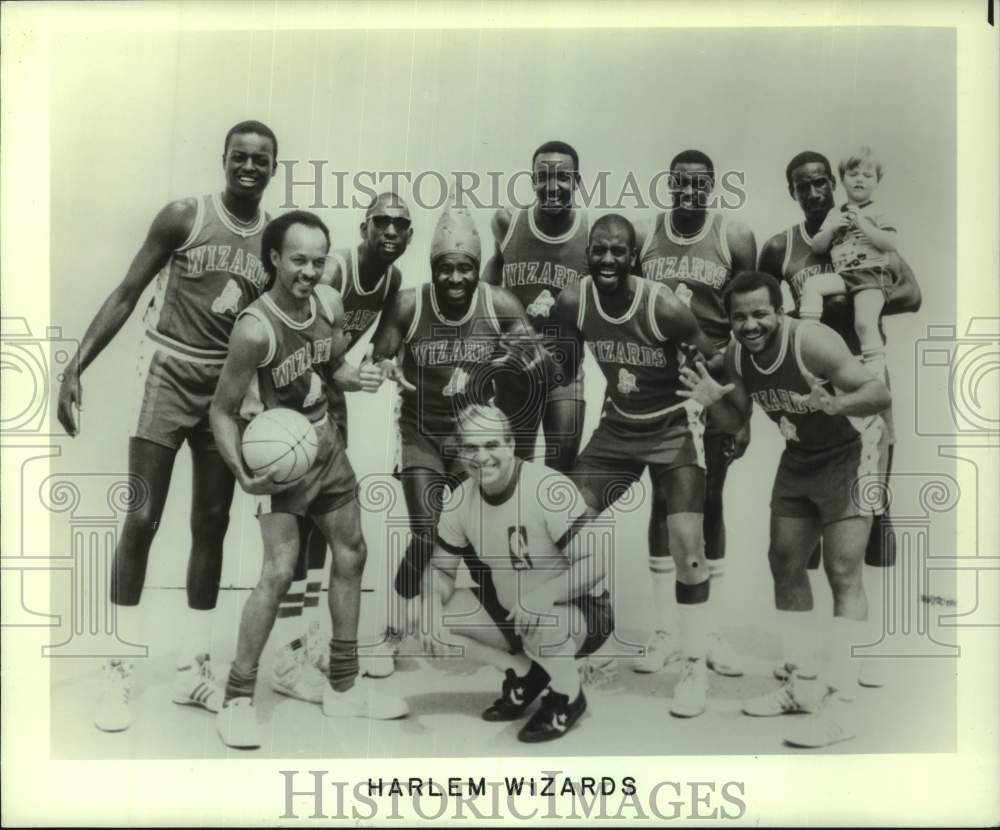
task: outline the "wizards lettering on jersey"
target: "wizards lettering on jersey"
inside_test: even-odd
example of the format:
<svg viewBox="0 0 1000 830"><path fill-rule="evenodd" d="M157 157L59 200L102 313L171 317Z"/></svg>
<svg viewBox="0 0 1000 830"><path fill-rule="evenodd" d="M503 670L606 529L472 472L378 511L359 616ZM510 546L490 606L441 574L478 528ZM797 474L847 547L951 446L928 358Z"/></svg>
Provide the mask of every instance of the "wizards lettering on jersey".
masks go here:
<svg viewBox="0 0 1000 830"><path fill-rule="evenodd" d="M763 389L751 392L751 397L766 413L781 412L787 412L793 414L805 414L818 411L804 400L802 395L785 389Z"/></svg>
<svg viewBox="0 0 1000 830"><path fill-rule="evenodd" d="M267 281L267 276L258 257L237 247L233 256L233 246L208 244L195 247L183 252L186 258L186 268L183 276L187 278L196 278L209 271L224 271L244 277L257 287L263 289Z"/></svg>
<svg viewBox="0 0 1000 830"><path fill-rule="evenodd" d="M352 332L363 332L372 324L379 314L378 310L360 308L348 311L345 309L344 326L345 331Z"/></svg>
<svg viewBox="0 0 1000 830"><path fill-rule="evenodd" d="M330 361L332 350L332 336L309 342L295 351L279 364L271 370L272 379L276 388L281 388L288 385L311 369L312 365L318 363L326 363Z"/></svg>
<svg viewBox="0 0 1000 830"><path fill-rule="evenodd" d="M615 340L598 340L589 342L598 360L603 363L612 363L636 366L664 368L668 363L662 348L655 348L634 343L625 343Z"/></svg>
<svg viewBox="0 0 1000 830"><path fill-rule="evenodd" d="M716 290L721 290L725 285L729 269L718 263L698 257L690 257L686 255L681 257L671 256L653 258L642 263L643 276L647 279L659 282L669 279L685 279L705 284Z"/></svg>
<svg viewBox="0 0 1000 830"><path fill-rule="evenodd" d="M810 277L820 274L829 272L829 266L825 264L814 264L801 269L793 274L790 280L790 286L794 296L797 297L801 296L806 282Z"/></svg>
<svg viewBox="0 0 1000 830"><path fill-rule="evenodd" d="M534 261L524 261L503 265L503 283L505 287L528 285L544 285L551 286L561 289L579 280L579 272L560 264L553 264L549 262L541 263Z"/></svg>
<svg viewBox="0 0 1000 830"><path fill-rule="evenodd" d="M485 362L492 358L496 347L496 340L457 340L453 339L439 340L425 339L411 345L411 350L418 366L435 366Z"/></svg>

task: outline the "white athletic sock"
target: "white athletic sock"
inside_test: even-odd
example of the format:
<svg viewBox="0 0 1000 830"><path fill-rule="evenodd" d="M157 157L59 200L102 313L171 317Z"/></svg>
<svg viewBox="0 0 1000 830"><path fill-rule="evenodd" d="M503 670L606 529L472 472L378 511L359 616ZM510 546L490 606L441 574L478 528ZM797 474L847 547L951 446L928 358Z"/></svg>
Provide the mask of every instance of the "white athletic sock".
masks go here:
<svg viewBox="0 0 1000 830"><path fill-rule="evenodd" d="M308 579L301 579L292 582L286 594L280 601L275 624L275 631L280 630L279 634L288 631L292 632L291 637L287 639L276 637L275 642L285 646L290 639L299 636L299 629L304 629L303 621L305 592Z"/></svg>
<svg viewBox="0 0 1000 830"><path fill-rule="evenodd" d="M320 608L325 604L322 591L325 569L308 570L306 582L302 618L302 628L305 633L314 621L322 623L324 615L320 613Z"/></svg>
<svg viewBox="0 0 1000 830"><path fill-rule="evenodd" d="M713 629L715 633L719 633L723 623L728 622L732 607L729 595L729 580L725 578L726 562L725 558L716 560L706 560L711 582L710 593L711 613L713 621Z"/></svg>
<svg viewBox="0 0 1000 830"><path fill-rule="evenodd" d="M852 648L856 645L862 645L865 637L866 622L838 616L833 618L829 630L830 640L832 648L829 661L826 680L833 688L846 691L851 689L857 684L858 660L852 656Z"/></svg>
<svg viewBox="0 0 1000 830"><path fill-rule="evenodd" d="M704 659L707 650L708 634L711 628L711 615L708 601L689 604L685 603L677 603L681 646L686 659Z"/></svg>
<svg viewBox="0 0 1000 830"><path fill-rule="evenodd" d="M648 561L653 593L655 612L655 629L670 632L676 632L678 625L677 605L675 597L675 589L676 567L673 559L670 555L662 557L649 556Z"/></svg>
<svg viewBox="0 0 1000 830"><path fill-rule="evenodd" d="M795 611L777 610L777 616L782 642L782 660L797 667L804 674L816 675L817 667L817 629L816 625L817 617L815 610L803 611Z"/></svg>
<svg viewBox="0 0 1000 830"><path fill-rule="evenodd" d="M570 655L553 655L543 659L534 658L550 676L550 686L553 691L567 696L571 702L576 700L581 688L576 662Z"/></svg>
<svg viewBox="0 0 1000 830"><path fill-rule="evenodd" d="M180 647L177 654L176 667L180 669L191 665L198 654L211 654L212 632L212 625L214 617L214 610L199 610L188 607L185 612L182 637Z"/></svg>
<svg viewBox="0 0 1000 830"><path fill-rule="evenodd" d="M147 647L144 628L144 614L141 605L130 606L120 605L114 605L116 621L116 631L118 638L124 642Z"/></svg>

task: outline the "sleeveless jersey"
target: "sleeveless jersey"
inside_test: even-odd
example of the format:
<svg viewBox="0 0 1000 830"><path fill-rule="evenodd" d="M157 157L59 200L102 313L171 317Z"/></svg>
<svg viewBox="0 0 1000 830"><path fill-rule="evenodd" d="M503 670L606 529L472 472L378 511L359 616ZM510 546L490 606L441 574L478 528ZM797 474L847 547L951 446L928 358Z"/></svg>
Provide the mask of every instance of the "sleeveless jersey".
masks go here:
<svg viewBox="0 0 1000 830"><path fill-rule="evenodd" d="M492 286L480 282L475 291L467 313L458 321L447 320L439 310L432 284L427 284L415 289L415 308L412 322L404 338L402 369L404 378L417 389L413 391L400 387L400 418L416 423L424 435L446 436L453 433L456 416L476 392L477 370L503 354L498 341L501 329L493 307Z"/></svg>
<svg viewBox="0 0 1000 830"><path fill-rule="evenodd" d="M581 280L577 326L589 346L607 382L607 397L615 420L636 425L653 422L674 408L685 403L685 399L678 396L680 356L676 345L660 332L655 319L655 299L662 286L632 275L627 275L634 290L633 300L628 310L619 318L608 317L601 306L598 292L589 275Z"/></svg>
<svg viewBox="0 0 1000 830"><path fill-rule="evenodd" d="M365 292L360 283L358 253L357 247L332 251L329 256L338 263L342 277L340 292L344 309L344 332L350 347L372 327L384 305L390 287L392 266L387 267L386 271L371 290Z"/></svg>
<svg viewBox="0 0 1000 830"><path fill-rule="evenodd" d="M723 347L730 339L730 325L722 300L722 292L732 275L731 257L726 236L726 218L722 212L708 212L702 231L688 238L677 235L671 228L668 211L657 215L651 232L644 242L640 257L643 276L647 279L668 285L691 309L701 328L717 347Z"/></svg>
<svg viewBox="0 0 1000 830"><path fill-rule="evenodd" d="M341 276L340 292L344 309L344 333L348 349L358 341L374 324L385 303L391 281L391 265L371 290L365 291L360 284L358 250L356 246L331 252L329 256L338 263ZM334 421L346 428L347 422L347 408L344 393L338 386L332 384L326 387L330 408Z"/></svg>
<svg viewBox="0 0 1000 830"><path fill-rule="evenodd" d="M586 251L589 238L589 223L585 211L578 209L573 210L573 223L565 233L557 237L546 236L535 225L534 208L513 211L509 228L499 247L503 257L502 285L514 294L524 308L530 323L546 344L552 340L555 327L551 317L551 311L562 289L577 282L588 270Z"/></svg>
<svg viewBox="0 0 1000 830"><path fill-rule="evenodd" d="M257 399L263 409L283 407L302 412L313 424L325 420L329 408L323 386L333 383L332 375L342 362L345 344L341 328L335 321L330 301L333 288L320 285L309 299L310 315L304 322L297 322L282 311L267 293L241 312L260 321L268 333L269 343L268 353L261 363L248 395L250 401Z"/></svg>
<svg viewBox="0 0 1000 830"><path fill-rule="evenodd" d="M260 261L261 237L268 218L262 210L251 226L240 226L223 205L219 193L199 198L194 224L188 238L172 255L156 278L154 295L144 315L148 338L159 346L189 360L212 362L224 361L232 328L239 312L263 293L268 277Z"/></svg>
<svg viewBox="0 0 1000 830"><path fill-rule="evenodd" d="M831 416L796 401L793 394L810 395L810 387L804 376L801 352L801 338L804 331L815 323L787 318L779 335L780 347L777 357L769 367L760 367L752 354L738 343L734 345L735 365L753 402L762 408L769 418L777 424L789 450L814 453L845 446L858 439L861 432L859 426L864 420L841 415ZM833 388L828 383L824 385L829 391Z"/></svg>

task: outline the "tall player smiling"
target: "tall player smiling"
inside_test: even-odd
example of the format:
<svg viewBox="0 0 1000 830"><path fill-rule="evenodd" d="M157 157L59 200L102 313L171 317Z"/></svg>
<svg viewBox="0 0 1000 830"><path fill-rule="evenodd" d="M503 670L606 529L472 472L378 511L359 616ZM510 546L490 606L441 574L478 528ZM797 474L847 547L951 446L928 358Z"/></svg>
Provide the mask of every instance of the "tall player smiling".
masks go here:
<svg viewBox="0 0 1000 830"><path fill-rule="evenodd" d="M217 711L222 700L210 664L211 612L217 603L224 540L234 488L234 476L219 456L209 424L209 408L227 353L229 339L237 314L262 292L267 278L258 255L266 217L260 206L262 195L276 169L278 144L272 129L255 120L235 124L226 134L222 159L227 184L223 192L171 202L158 213L121 283L110 294L87 329L79 351L68 368L59 393L58 418L70 436L79 433L76 410L82 403L81 375L125 324L146 287L157 277L156 292L144 316L147 331L138 369L144 387L136 425L129 442L129 475L144 483L145 498L127 513L115 553L110 598L116 609L118 633L128 642L143 643L139 609L149 553L164 507L177 451L186 440L191 450L193 466L191 514L192 543L187 572L188 607L173 689L173 701ZM104 731L122 731L131 725L130 700L133 666L131 661L113 659L104 665L105 685L94 723Z"/></svg>

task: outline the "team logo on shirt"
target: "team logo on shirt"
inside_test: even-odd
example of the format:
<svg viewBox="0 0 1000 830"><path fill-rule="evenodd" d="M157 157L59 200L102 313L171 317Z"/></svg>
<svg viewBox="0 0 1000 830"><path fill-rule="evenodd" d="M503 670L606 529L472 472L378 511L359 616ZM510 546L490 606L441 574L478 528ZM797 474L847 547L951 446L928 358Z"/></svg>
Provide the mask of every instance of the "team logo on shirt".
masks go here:
<svg viewBox="0 0 1000 830"><path fill-rule="evenodd" d="M619 392L626 395L639 390L636 381L636 376L624 368L620 368L618 375L618 383L617 387Z"/></svg>
<svg viewBox="0 0 1000 830"><path fill-rule="evenodd" d="M303 407L309 407L313 405L319 400L322 393L322 383L319 376L315 372L311 372L310 377L310 382L309 391L303 402Z"/></svg>
<svg viewBox="0 0 1000 830"><path fill-rule="evenodd" d="M680 301L684 303L686 306L690 307L693 294L692 290L685 284L681 283L677 287L674 293Z"/></svg>
<svg viewBox="0 0 1000 830"><path fill-rule="evenodd" d="M798 441L797 429L795 425L784 416L782 416L779 422L779 430L782 436L788 441Z"/></svg>
<svg viewBox="0 0 1000 830"><path fill-rule="evenodd" d="M239 310L239 306L242 295L239 285L234 279L229 279L221 293L212 302L211 309L214 313L221 314L231 313L235 315Z"/></svg>
<svg viewBox="0 0 1000 830"><path fill-rule="evenodd" d="M556 301L549 290L543 290L527 308L526 312L528 316L537 317L549 317L551 309L554 305Z"/></svg>
<svg viewBox="0 0 1000 830"><path fill-rule="evenodd" d="M510 526L508 529L509 553L513 569L518 570L524 570L531 569L533 566L528 546L527 534L525 526Z"/></svg>

